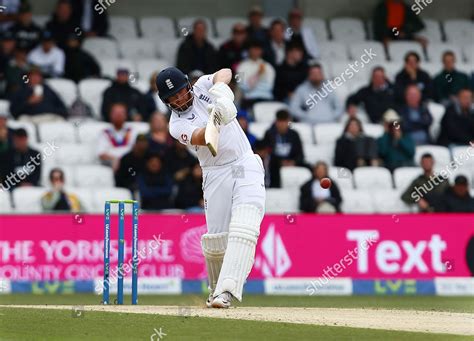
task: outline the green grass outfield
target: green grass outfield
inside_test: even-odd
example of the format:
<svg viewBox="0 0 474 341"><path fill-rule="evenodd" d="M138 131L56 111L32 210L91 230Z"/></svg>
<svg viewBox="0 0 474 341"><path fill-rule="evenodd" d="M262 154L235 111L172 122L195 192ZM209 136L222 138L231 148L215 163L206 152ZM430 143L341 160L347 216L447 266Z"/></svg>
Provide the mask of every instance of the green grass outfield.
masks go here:
<svg viewBox="0 0 474 341"><path fill-rule="evenodd" d="M472 336L458 336L442 334L431 334L354 328L236 320L192 317L100 312L85 312L81 317L77 317L72 310L46 310L11 308L0 308L0 340L135 340L149 340L155 329L167 334L161 340L343 340L472 340ZM474 299L470 297L394 296L384 297L362 296L338 297L324 297L262 296L246 295L242 306L308 307L401 309L474 313ZM99 304L100 296L75 294L69 295L0 295L0 305L90 305ZM194 295L164 296L143 296L139 297L141 305L180 305L186 307L203 306L205 297ZM126 302L130 302L130 297L126 297Z"/></svg>

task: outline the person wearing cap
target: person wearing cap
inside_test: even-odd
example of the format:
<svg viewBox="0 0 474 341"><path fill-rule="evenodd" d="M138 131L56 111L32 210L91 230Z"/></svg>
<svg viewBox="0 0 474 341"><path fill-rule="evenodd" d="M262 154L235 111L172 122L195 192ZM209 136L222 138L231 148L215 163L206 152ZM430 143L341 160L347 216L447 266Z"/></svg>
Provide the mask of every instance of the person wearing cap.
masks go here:
<svg viewBox="0 0 474 341"><path fill-rule="evenodd" d="M276 100L288 103L293 95L294 92L299 85L305 81L308 73L308 65L304 58L304 51L302 46L297 43L289 43L286 47L286 53L284 62L276 68L276 78L273 92Z"/></svg>
<svg viewBox="0 0 474 341"><path fill-rule="evenodd" d="M93 77L100 77L101 69L95 57L83 49L81 47L81 41L76 34L70 34L67 40L65 50L64 48L66 61L65 66L65 73L64 77L72 80L77 83L86 78Z"/></svg>
<svg viewBox="0 0 474 341"><path fill-rule="evenodd" d="M31 51L28 56L28 62L39 67L45 76L56 77L60 77L64 74L65 64L65 55L63 50L57 47L54 41L52 34L48 31L43 31L42 37L41 44Z"/></svg>
<svg viewBox="0 0 474 341"><path fill-rule="evenodd" d="M137 178L138 174L141 174L145 168L145 157L149 147L148 138L143 134L139 134L136 139L131 151L127 153L120 159L119 166L115 174L115 185L118 187L126 188L130 190L132 194L138 189Z"/></svg>
<svg viewBox="0 0 474 341"><path fill-rule="evenodd" d="M193 28L192 33L188 35L178 49L177 60L177 67L187 74L194 70L201 70L203 73L208 74L215 72L218 68L217 61L217 53L214 47L207 39L207 31L208 29L205 21L198 19L193 24Z"/></svg>
<svg viewBox="0 0 474 341"><path fill-rule="evenodd" d="M469 188L469 183L467 178L463 175L458 175L455 179L454 186L450 187L444 194L439 212L454 213L474 213L474 198L470 195Z"/></svg>
<svg viewBox="0 0 474 341"><path fill-rule="evenodd" d="M244 110L252 107L255 102L273 100L273 90L275 79L275 70L271 64L262 59L263 53L263 44L257 40L253 40L248 43L248 51L249 57L243 60L237 67L237 73L240 79L237 83L242 91L243 97L241 105Z"/></svg>
<svg viewBox="0 0 474 341"><path fill-rule="evenodd" d="M420 212L433 212L439 209L443 195L449 187L449 183L447 179L439 175L435 175L434 168L435 161L431 153L424 153L421 158L420 163L423 173L413 180L402 195L401 198L405 203L410 205L415 204L417 205Z"/></svg>
<svg viewBox="0 0 474 341"><path fill-rule="evenodd" d="M41 27L34 23L32 19L32 12L31 5L25 2L21 4L17 21L10 29L16 40L18 46L29 51L36 47L40 43L42 31Z"/></svg>
<svg viewBox="0 0 474 341"><path fill-rule="evenodd" d="M102 110L102 114L104 121L108 121L108 114L112 105L119 102L126 104L128 112L128 120L139 121L143 121L147 118L143 116L147 113L145 96L138 90L130 85L130 81L132 80L128 69L126 68L119 68L117 71L117 77L110 87L105 90L103 95Z"/></svg>
<svg viewBox="0 0 474 341"><path fill-rule="evenodd" d="M7 150L13 145L13 140L12 142L14 130L10 128L7 126L8 114L5 112L0 111L0 153L4 152Z"/></svg>
<svg viewBox="0 0 474 341"><path fill-rule="evenodd" d="M266 42L268 38L268 32L267 28L263 27L262 18L263 20L264 12L260 6L253 6L249 12L248 16L249 24L247 27L247 36L249 40L256 40L262 43Z"/></svg>
<svg viewBox="0 0 474 341"><path fill-rule="evenodd" d="M236 23L232 29L232 38L222 44L218 52L218 62L220 68L229 68L235 71L239 63L243 60L245 52L245 43L247 39L247 31L245 25L242 23Z"/></svg>
<svg viewBox="0 0 474 341"><path fill-rule="evenodd" d="M49 120L55 120L67 117L67 110L65 105L57 93L44 83L42 74L38 68L34 67L29 72L27 76L29 81L25 84L22 84L20 89L12 96L10 108L11 114L16 118L25 119L39 123L40 121Z"/></svg>
<svg viewBox="0 0 474 341"><path fill-rule="evenodd" d="M51 32L53 38L61 49L64 49L68 38L71 34L82 35L82 31L81 27L77 24L77 19L72 16L73 10L70 0L58 0L55 11L50 21L46 25L46 30Z"/></svg>
<svg viewBox="0 0 474 341"><path fill-rule="evenodd" d="M65 190L65 175L63 170L59 168L55 168L50 171L49 178L51 185L51 190L44 194L41 199L41 205L44 212L81 212L83 209L82 205L79 199L76 195Z"/></svg>
<svg viewBox="0 0 474 341"><path fill-rule="evenodd" d="M288 18L288 28L286 31L286 38L290 44L297 44L303 47L304 54L305 60L313 59L320 60L320 49L316 38L312 28L303 25L303 14L301 10L297 8L293 8L289 13Z"/></svg>
<svg viewBox="0 0 474 341"><path fill-rule="evenodd" d="M29 71L32 66L28 63L27 59L27 55L28 51L24 48L17 48L15 51L14 58L10 60L5 70L6 88L6 95L9 99L18 91L25 82L24 77Z"/></svg>

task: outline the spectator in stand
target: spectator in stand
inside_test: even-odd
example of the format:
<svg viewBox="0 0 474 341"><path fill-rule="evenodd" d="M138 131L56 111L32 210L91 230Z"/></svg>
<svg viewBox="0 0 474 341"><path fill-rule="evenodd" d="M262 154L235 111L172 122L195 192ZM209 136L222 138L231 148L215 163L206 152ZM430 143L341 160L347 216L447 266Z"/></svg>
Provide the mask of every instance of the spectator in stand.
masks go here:
<svg viewBox="0 0 474 341"><path fill-rule="evenodd" d="M79 199L75 194L66 192L64 188L65 184L65 176L63 171L59 168L55 168L50 171L49 178L51 185L52 189L43 195L41 199L41 205L44 212L54 212L58 211L63 212L81 212L83 209L82 205Z"/></svg>
<svg viewBox="0 0 474 341"><path fill-rule="evenodd" d="M262 160L264 169L265 171L265 187L270 187L270 177L271 151L269 147L265 142L264 140L257 140L254 146L254 150L256 154L260 156Z"/></svg>
<svg viewBox="0 0 474 341"><path fill-rule="evenodd" d="M376 142L373 138L366 135L364 133L361 121L356 118L350 118L346 124L343 135L337 140L335 154L335 165L339 167L344 167L353 170L357 167L368 166L378 166L378 159L377 146Z"/></svg>
<svg viewBox="0 0 474 341"><path fill-rule="evenodd" d="M248 127L249 129L249 121L248 112L244 110L239 110L237 114L237 119L240 125L247 137L252 148L253 148L255 144L257 139L256 138L253 134L249 132Z"/></svg>
<svg viewBox="0 0 474 341"><path fill-rule="evenodd" d="M60 77L64 74L65 64L65 55L63 51L55 45L54 39L49 31L44 31L42 37L41 44L31 51L28 56L28 62L41 68L42 73L46 76L55 77Z"/></svg>
<svg viewBox="0 0 474 341"><path fill-rule="evenodd" d="M46 30L51 32L53 38L61 49L65 49L66 45L66 41L71 34L82 35L82 30L80 26L77 21L77 18L73 18L73 10L72 5L70 0L58 0L55 11L50 21L46 25Z"/></svg>
<svg viewBox="0 0 474 341"><path fill-rule="evenodd" d="M308 78L304 83L297 87L295 92L290 102L290 110L293 116L301 122L312 124L337 122L343 114L343 107L333 91L328 89L331 85L325 79L321 64L311 64L308 73Z"/></svg>
<svg viewBox="0 0 474 341"><path fill-rule="evenodd" d="M415 34L424 29L425 25L416 12L411 9L403 0L381 0L375 9L373 16L373 34L375 39L386 44L393 40L415 40L424 45L427 45L427 40Z"/></svg>
<svg viewBox="0 0 474 341"><path fill-rule="evenodd" d="M328 173L328 165L324 162L321 161L316 163L312 170L313 177L300 188L300 205L299 203L300 210L306 213L333 213L340 212L340 205L342 201L339 189L336 183L333 180L331 187L327 189L322 188L320 184L321 179L325 178L329 178Z"/></svg>
<svg viewBox="0 0 474 341"><path fill-rule="evenodd" d="M395 94L397 102L401 104L403 103L406 88L410 85L416 85L422 91L423 101L433 98L433 84L431 78L428 73L420 69L420 56L415 52L408 52L404 60L405 60L404 69L396 75L395 84Z"/></svg>
<svg viewBox="0 0 474 341"><path fill-rule="evenodd" d="M12 190L16 187L20 186L39 186L41 171L41 154L37 151L29 147L28 135L25 129L19 128L13 132L12 147L0 154L0 183L8 184L8 188L1 186L3 190Z"/></svg>
<svg viewBox="0 0 474 341"><path fill-rule="evenodd" d="M202 170L199 164L197 162L192 168L191 173L187 175L184 179L178 182L178 190L175 201L175 207L179 209L184 209L190 212L194 212L196 213L204 211L203 187Z"/></svg>
<svg viewBox="0 0 474 341"><path fill-rule="evenodd" d="M156 85L156 78L159 72L154 72L150 78L150 84L149 91L145 95L144 99L145 103L144 104L146 107L143 119L145 121L149 121L152 115L157 111L163 113L168 113L169 110L166 104L163 103L157 94L158 91Z"/></svg>
<svg viewBox="0 0 474 341"><path fill-rule="evenodd" d="M30 71L31 67L27 60L27 50L22 48L17 48L15 51L15 55L13 59L11 59L8 65L5 70L6 88L6 92L7 98L11 98L21 87L25 83L24 76Z"/></svg>
<svg viewBox="0 0 474 341"><path fill-rule="evenodd" d="M111 106L109 113L109 119L112 124L112 127L106 129L100 134L96 149L98 157L104 165L107 165L112 167L115 172L118 168L120 159L131 150L135 139L132 129L124 124L127 120L127 107L125 103L116 103Z"/></svg>
<svg viewBox="0 0 474 341"><path fill-rule="evenodd" d="M65 73L64 77L72 80L77 83L86 78L95 77L100 77L101 69L95 58L90 54L81 48L81 41L76 34L71 34L68 38L66 43L65 52L66 63L65 64Z"/></svg>
<svg viewBox="0 0 474 341"><path fill-rule="evenodd" d="M303 26L303 14L300 9L294 8L289 12L288 19L288 24L289 28L286 32L287 39L290 44L295 44L303 47L305 61L306 60L314 59L319 60L320 58L320 50L315 36L311 27Z"/></svg>
<svg viewBox="0 0 474 341"><path fill-rule="evenodd" d="M192 168L197 161L195 157L191 154L186 146L175 139L172 146L167 152L164 158L164 162L172 176L172 177L175 182L179 182L183 180L186 176L190 174Z"/></svg>
<svg viewBox="0 0 474 341"><path fill-rule="evenodd" d="M86 37L97 37L95 36L105 37L109 28L108 13L103 7L103 3L99 0L75 0L72 2L73 10L72 16L76 21L76 27L81 27Z"/></svg>
<svg viewBox="0 0 474 341"><path fill-rule="evenodd" d="M168 121L165 115L161 113L157 112L151 116L150 121L150 131L147 137L150 151L158 154L163 157L172 146L174 141L169 133L168 125Z"/></svg>
<svg viewBox="0 0 474 341"><path fill-rule="evenodd" d="M0 112L0 153L2 153L8 150L13 144L13 140L12 142L14 132L15 131L7 126L8 114L5 112Z"/></svg>
<svg viewBox="0 0 474 341"><path fill-rule="evenodd" d="M269 39L265 43L264 55L263 58L271 64L274 68L280 65L284 62L285 58L286 45L285 36L286 25L285 22L279 19L275 19L271 24L269 34Z"/></svg>
<svg viewBox="0 0 474 341"><path fill-rule="evenodd" d="M262 43L262 44L266 42L268 38L268 32L267 28L263 27L263 23L262 22L264 14L262 8L258 6L255 6L251 8L248 15L249 23L247 27L247 35L249 40L256 40Z"/></svg>
<svg viewBox="0 0 474 341"><path fill-rule="evenodd" d="M274 96L276 100L288 103L293 95L296 88L305 81L308 73L308 66L304 59L304 51L302 46L296 43L289 43L286 48L286 54L284 62L276 68L276 77L274 89Z"/></svg>
<svg viewBox="0 0 474 341"><path fill-rule="evenodd" d="M0 12L0 32L4 32L8 30L12 26L13 26L15 22L18 18L18 14L22 3L25 0L2 0L2 9Z"/></svg>
<svg viewBox="0 0 474 341"><path fill-rule="evenodd" d="M18 19L16 23L10 29L15 38L17 42L17 46L29 51L36 47L39 43L41 38L42 30L39 26L34 23L32 19L32 12L30 4L25 2L21 4L19 11Z"/></svg>
<svg viewBox="0 0 474 341"><path fill-rule="evenodd" d="M147 112L146 103L144 96L141 92L133 87L129 83L129 69L122 68L117 70L117 77L110 87L106 89L103 96L102 111L103 118L106 122L108 119L107 114L113 104L120 102L126 104L128 111L128 119L134 121L143 121L144 115Z"/></svg>
<svg viewBox="0 0 474 341"><path fill-rule="evenodd" d="M429 128L433 121L432 116L427 107L422 101L422 95L417 85L409 85L405 91L405 105L401 106L398 111L401 117L404 132L409 135L417 145L430 144L431 140Z"/></svg>
<svg viewBox="0 0 474 341"><path fill-rule="evenodd" d="M449 105L451 100L455 98L455 97L461 89L466 89L470 87L469 78L467 74L458 71L455 66L456 62L456 57L453 51L444 51L442 59L443 69L434 79L434 100L446 106Z"/></svg>
<svg viewBox="0 0 474 341"><path fill-rule="evenodd" d="M461 89L459 92L455 100L448 107L441 121L441 130L438 142L442 145L448 146L463 145L467 145L469 142L474 141L474 113L473 94L471 90L467 89Z"/></svg>
<svg viewBox="0 0 474 341"><path fill-rule="evenodd" d="M441 206L438 212L457 213L470 213L474 212L474 198L472 198L469 192L469 186L468 179L463 175L458 175L455 179L454 186L450 187L444 194L442 200Z"/></svg>
<svg viewBox="0 0 474 341"><path fill-rule="evenodd" d="M404 134L401 126L400 125L400 118L397 113L392 110L388 110L384 116L385 126L385 133L377 140L378 146L378 153L383 162L385 167L392 171L399 167L410 167L414 166L415 144L409 134Z"/></svg>
<svg viewBox="0 0 474 341"><path fill-rule="evenodd" d="M241 62L237 68L237 73L241 76L238 85L242 91L243 95L241 106L244 109L249 109L257 102L269 100L273 100L273 90L275 78L275 71L272 65L262 59L263 53L263 44L256 40L249 42L248 49L249 57Z"/></svg>
<svg viewBox="0 0 474 341"><path fill-rule="evenodd" d="M188 74L194 70L200 70L206 74L210 74L216 71L218 66L217 61L217 53L214 47L207 39L207 29L205 21L201 20L196 20L193 25L193 31L179 47L177 59L177 67L186 74Z"/></svg>
<svg viewBox="0 0 474 341"><path fill-rule="evenodd" d="M233 26L232 33L232 38L224 43L220 48L218 52L218 60L219 68L230 68L235 71L239 63L243 60L244 56L245 48L245 42L247 38L247 32L244 24L238 23Z"/></svg>
<svg viewBox="0 0 474 341"><path fill-rule="evenodd" d="M38 68L32 68L28 74L28 81L26 84L22 84L21 88L12 96L10 108L11 114L16 118L32 120L37 122L45 120L56 120L59 118L67 118L67 110L65 105L58 95L46 84L44 82L42 74Z"/></svg>
<svg viewBox="0 0 474 341"><path fill-rule="evenodd" d="M377 66L372 71L371 83L367 86L362 88L355 93L349 96L346 102L346 107L350 117L355 117L357 113L359 104L363 104L365 110L372 123L381 123L384 113L390 108L395 107L395 97L393 85L388 80L383 67Z"/></svg>
<svg viewBox="0 0 474 341"><path fill-rule="evenodd" d="M402 195L401 198L406 204L416 204L420 212L430 212L439 211L440 204L445 191L449 188L449 184L448 180L439 175L435 175L434 170L434 160L432 154L426 153L421 156L421 167L424 173L420 175L415 179L414 179Z"/></svg>
<svg viewBox="0 0 474 341"><path fill-rule="evenodd" d="M304 157L301 139L300 138L297 132L289 127L290 121L290 115L288 111L284 110L279 110L276 114L276 121L267 131L264 138L265 144L271 149L270 170L270 187L280 187L280 171L281 167L294 166L303 166L304 162Z"/></svg>
<svg viewBox="0 0 474 341"><path fill-rule="evenodd" d="M159 210L172 208L171 196L173 185L172 178L169 173L165 169L161 158L158 154L150 153L146 159L146 164L144 172L138 175L138 186L141 199L141 208L145 210Z"/></svg>
<svg viewBox="0 0 474 341"><path fill-rule="evenodd" d="M146 136L142 134L139 134L131 151L124 155L120 160L119 168L115 173L115 185L118 187L127 188L133 193L138 189L137 176L145 171L145 159L148 148L148 140Z"/></svg>
<svg viewBox="0 0 474 341"><path fill-rule="evenodd" d="M10 32L5 32L2 34L2 38L0 42L0 96L4 98L4 90L6 86L5 75L5 71L11 60L14 56L16 46L16 42L13 36Z"/></svg>

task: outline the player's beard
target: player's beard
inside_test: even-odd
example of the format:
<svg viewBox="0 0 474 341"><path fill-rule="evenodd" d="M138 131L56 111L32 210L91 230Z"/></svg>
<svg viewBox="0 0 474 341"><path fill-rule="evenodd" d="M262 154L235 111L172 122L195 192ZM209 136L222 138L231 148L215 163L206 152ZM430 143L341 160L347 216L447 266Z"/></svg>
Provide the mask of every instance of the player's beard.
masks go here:
<svg viewBox="0 0 474 341"><path fill-rule="evenodd" d="M186 95L190 95L188 100L183 104L179 106L176 106L172 104L168 104L169 108L179 114L184 114L188 112L192 106L194 99L194 94L192 89L191 86L186 94Z"/></svg>

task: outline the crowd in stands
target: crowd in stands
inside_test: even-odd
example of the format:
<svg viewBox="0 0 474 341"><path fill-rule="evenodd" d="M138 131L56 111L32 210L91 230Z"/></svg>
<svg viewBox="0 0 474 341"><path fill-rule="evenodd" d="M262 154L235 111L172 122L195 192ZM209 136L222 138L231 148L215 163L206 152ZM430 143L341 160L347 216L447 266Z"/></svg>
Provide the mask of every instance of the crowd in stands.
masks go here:
<svg viewBox="0 0 474 341"><path fill-rule="evenodd" d="M231 37L216 49L209 39L209 28L204 20L197 20L178 48L175 64L195 81L202 75L212 73L222 68L231 68L235 76L231 86L235 92L239 109L238 120L248 137L254 151L261 156L265 166L267 187L281 188L281 169L285 167L305 167L311 170L312 178L301 187L300 209L305 212L335 213L341 211L342 194L334 177L331 189L323 189L319 184L321 179L328 176L328 164L322 161L312 165L306 162L301 135L293 128L294 123L312 126L329 123L340 123L344 128L335 145L333 165L353 170L359 167L384 167L393 172L400 167L416 166L415 151L417 146L438 144L446 147L467 146L474 141L474 107L473 102L474 74L465 74L456 68L458 56L451 50L444 51L438 74L433 78L423 68L423 58L416 50L407 53L394 80L388 76L383 63L373 64L369 82L343 99L327 87L332 82L321 58L321 47L312 29L304 25L303 14L299 9L293 9L285 20L275 18L267 28L263 23L264 13L260 7L250 9L247 23L236 23L232 28ZM78 105L88 106L79 99L69 108L45 80L55 78L66 78L78 83L82 80L104 76L97 58L82 48L84 38L108 36L109 20L106 10L100 15L94 10L95 0L59 0L49 21L42 27L33 22L33 1L11 1L10 12L1 14L0 73L0 97L10 102L10 115L15 120L38 123L69 119ZM100 133L95 148L97 159L114 171L116 186L126 188L140 198L142 209L157 210L177 208L198 211L204 208L202 196L202 173L196 158L186 147L170 137L168 130L169 110L157 97L154 83L155 73L151 76L149 92L143 92L131 84L132 71L124 67L117 70L111 85L104 91L100 111L101 119L111 125ZM451 187L446 179L417 202L411 195L415 188L424 186L434 175L434 156L425 153L421 159L423 174L413 181L401 197L405 203L417 205L421 212L474 212L474 200L469 193L469 179L459 175ZM423 22L404 1L384 0L374 10L373 37L387 46L393 40L418 41L424 49L431 43L418 34L424 27ZM37 151L28 146L28 133L24 128L13 130L7 127L8 114L0 112L0 181L38 155ZM50 171L51 191L44 195L41 203L44 210L81 210L81 204L75 195L64 190L65 174L59 167ZM263 139L257 139L248 128L254 118L253 105L268 101L278 101L286 104L286 109L277 110L274 122L265 133ZM437 137L432 134L433 117L428 105L432 101L446 107ZM38 166L16 186L39 186L41 166ZM148 122L150 127L148 134L135 134L126 122ZM377 138L367 135L363 126L368 123L383 126L383 135ZM307 100L316 93L322 98L316 104Z"/></svg>

